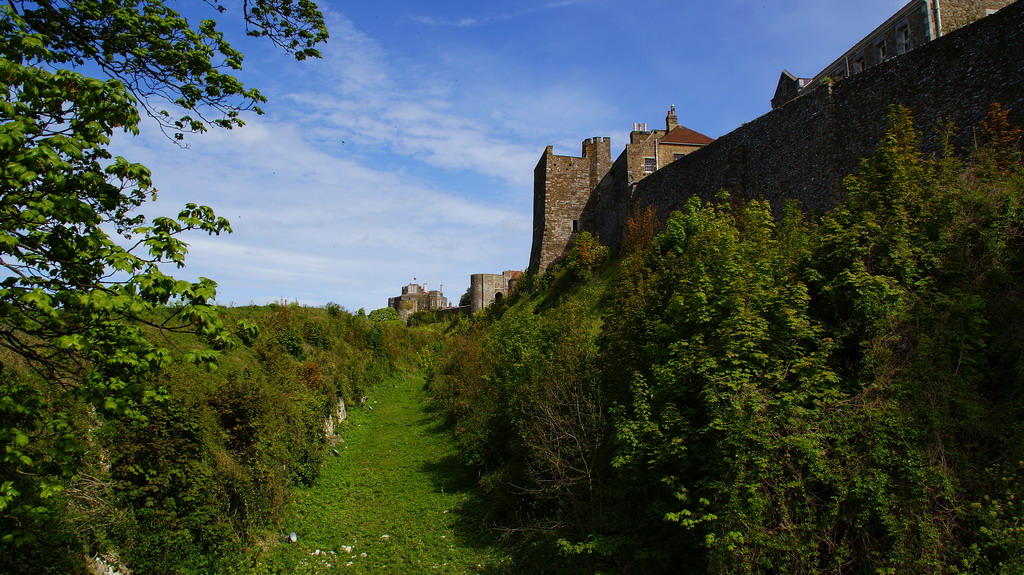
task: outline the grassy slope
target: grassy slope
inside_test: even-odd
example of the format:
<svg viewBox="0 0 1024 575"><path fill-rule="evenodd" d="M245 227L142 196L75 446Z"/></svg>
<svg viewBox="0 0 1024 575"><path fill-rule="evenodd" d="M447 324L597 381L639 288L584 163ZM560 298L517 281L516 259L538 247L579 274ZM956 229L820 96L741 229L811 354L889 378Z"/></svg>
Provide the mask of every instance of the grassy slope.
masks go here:
<svg viewBox="0 0 1024 575"><path fill-rule="evenodd" d="M267 571L275 573L493 573L507 567L508 559L496 544L494 534L480 523L471 477L466 474L448 431L441 425L439 417L432 413L420 377L400 376L372 388L368 409L353 410L344 433L345 441L336 445L340 456L328 458L320 479L310 488L300 489L281 529L297 532L297 544L275 546L262 561Z"/></svg>

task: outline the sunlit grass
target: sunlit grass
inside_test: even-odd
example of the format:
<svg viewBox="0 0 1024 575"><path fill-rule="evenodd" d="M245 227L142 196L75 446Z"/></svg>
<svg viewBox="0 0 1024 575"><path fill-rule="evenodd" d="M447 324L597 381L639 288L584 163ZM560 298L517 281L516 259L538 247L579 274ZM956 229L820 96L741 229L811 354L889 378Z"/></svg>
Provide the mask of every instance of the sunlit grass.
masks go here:
<svg viewBox="0 0 1024 575"><path fill-rule="evenodd" d="M344 432L344 441L336 446L338 456L329 456L320 479L312 487L300 489L281 527L281 543L269 550L261 561L260 572L281 573L493 573L503 571L510 561L496 542L496 535L484 525L472 483L440 418L432 413L420 377L400 376L374 387L366 408L352 410ZM293 545L283 542L290 531L296 532L297 540Z"/></svg>

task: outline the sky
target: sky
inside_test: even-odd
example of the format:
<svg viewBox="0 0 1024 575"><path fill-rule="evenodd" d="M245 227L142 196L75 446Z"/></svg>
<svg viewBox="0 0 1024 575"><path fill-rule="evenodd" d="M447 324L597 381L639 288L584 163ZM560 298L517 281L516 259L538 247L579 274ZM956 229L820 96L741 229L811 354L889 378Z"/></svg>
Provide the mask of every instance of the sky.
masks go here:
<svg viewBox="0 0 1024 575"><path fill-rule="evenodd" d="M613 157L622 151L634 121L662 129L669 106L674 105L681 124L714 138L768 112L781 70L806 78L816 74L906 3L901 0L824 1L684 0L516 0L512 2L377 0L373 2L320 1L332 37L321 49L323 59L297 62L265 43L236 34L228 39L246 54L241 79L268 97L264 116L246 116L246 127L191 136L182 149L147 123L138 137L117 137L114 152L151 168L159 199L143 208L146 216L173 215L188 201L209 206L232 222L233 234L217 236L187 235L190 251L186 268L172 273L181 279L210 278L218 283L218 304L245 305L287 301L315 307L334 302L353 312L380 308L414 281L442 291L454 303L468 289L471 274L526 269L532 241L533 169L547 145L557 154L580 156L582 139L611 136ZM202 6L194 0L183 0L176 8Z"/></svg>

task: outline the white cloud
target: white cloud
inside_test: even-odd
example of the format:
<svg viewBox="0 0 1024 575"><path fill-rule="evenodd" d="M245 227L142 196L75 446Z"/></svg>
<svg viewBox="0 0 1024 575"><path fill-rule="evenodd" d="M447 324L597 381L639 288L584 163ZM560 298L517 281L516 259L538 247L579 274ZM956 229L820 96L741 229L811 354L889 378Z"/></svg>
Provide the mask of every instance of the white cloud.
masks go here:
<svg viewBox="0 0 1024 575"><path fill-rule="evenodd" d="M445 53L445 69L415 70L390 62L388 52L359 31L341 14L332 14L332 41L317 72L322 79L315 90L291 91L283 96L288 105L304 112L290 120L303 128L306 138L314 138L327 146L346 147L350 154L385 152L394 157L406 157L443 170L472 173L499 179L503 185L528 190L532 181L532 171L543 148L536 138L573 129L608 110L608 95L595 94L585 86L570 82L519 85L514 89L487 74L501 74L501 65L488 57L459 53ZM471 81L455 89L444 75L454 70Z"/></svg>
<svg viewBox="0 0 1024 575"><path fill-rule="evenodd" d="M145 210L148 215L174 214L186 200L211 205L218 214L232 220L234 234L211 238L194 233L186 239L190 245L189 268L181 277L209 276L220 283L220 301L264 303L284 297L310 303L339 302L349 307L377 308L386 304L386 294L395 295L412 274L459 289L471 273L495 271L492 262L513 261L497 267L523 267L528 254L529 216L488 200L454 196L400 172L375 169L370 162L344 157L318 146L301 125L256 119L240 130L216 131L193 139L189 149L179 149L149 129L146 137L121 141L118 152L151 167L161 198Z"/></svg>
<svg viewBox="0 0 1024 575"><path fill-rule="evenodd" d="M540 11L563 8L588 2L590 0L558 0L547 3L528 7L512 12L506 12L479 17L445 18L441 18L430 15L418 14L411 14L407 16L411 21L430 26L443 26L459 28L467 28L483 26L517 19Z"/></svg>

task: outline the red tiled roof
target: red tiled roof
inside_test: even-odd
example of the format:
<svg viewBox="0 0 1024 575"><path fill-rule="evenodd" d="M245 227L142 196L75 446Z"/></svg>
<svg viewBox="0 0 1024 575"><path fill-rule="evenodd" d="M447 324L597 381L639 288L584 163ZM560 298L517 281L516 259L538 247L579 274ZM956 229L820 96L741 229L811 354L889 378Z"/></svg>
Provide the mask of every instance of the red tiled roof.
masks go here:
<svg viewBox="0 0 1024 575"><path fill-rule="evenodd" d="M695 145L705 145L714 141L713 139L683 126L679 125L663 137L660 141L662 143L671 143Z"/></svg>

